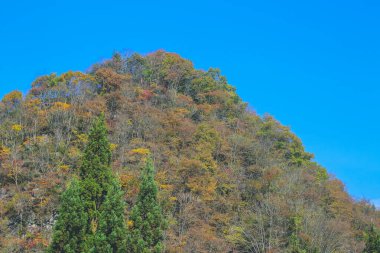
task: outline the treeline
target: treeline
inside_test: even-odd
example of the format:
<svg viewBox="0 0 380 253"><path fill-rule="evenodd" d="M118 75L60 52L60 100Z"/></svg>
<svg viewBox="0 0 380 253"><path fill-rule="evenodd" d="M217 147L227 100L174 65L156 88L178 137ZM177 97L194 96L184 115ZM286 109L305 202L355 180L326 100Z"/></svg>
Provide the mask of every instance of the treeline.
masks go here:
<svg viewBox="0 0 380 253"><path fill-rule="evenodd" d="M218 69L195 70L192 63L176 54L159 51L144 56L137 54L126 56L115 54L111 59L93 66L88 73L68 72L61 75L52 74L38 78L26 96L16 91L5 96L0 104L0 244L1 252L42 252L70 237L59 236L56 232L75 220L61 215L66 208L82 214L76 216L86 238L80 248L103 247L117 253L115 244L128 246L155 233L164 241L156 247L169 252L379 252L380 213L367 201L354 201L346 192L342 183L313 161L313 155L305 151L301 141L287 128L270 116L261 117L250 111ZM103 111L109 131L110 143L102 145L110 150L94 155L90 147L94 139L89 128L94 120ZM150 200L157 192L157 203L167 220L159 232L149 229L141 212L161 213L151 206ZM122 233L110 240L105 230L106 223ZM153 159L157 170L155 177L158 189L154 185L151 163L146 164L148 155ZM91 188L99 190L99 195L84 194ZM97 156L102 157L97 162L90 160ZM115 214L125 209L124 216ZM142 192L148 193L146 198L140 196ZM105 168L100 171L91 168ZM105 180L95 180L99 176Z"/></svg>

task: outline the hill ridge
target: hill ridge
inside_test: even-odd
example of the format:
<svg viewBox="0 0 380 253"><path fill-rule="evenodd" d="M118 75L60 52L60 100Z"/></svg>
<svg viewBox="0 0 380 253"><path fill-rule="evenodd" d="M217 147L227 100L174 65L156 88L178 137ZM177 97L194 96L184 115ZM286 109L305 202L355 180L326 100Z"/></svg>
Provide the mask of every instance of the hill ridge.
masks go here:
<svg viewBox="0 0 380 253"><path fill-rule="evenodd" d="M113 153L112 168L119 176L129 208L135 203L138 189L138 179L144 155L150 153L154 159L160 191L159 196L164 212L169 216L169 227L166 232L165 246L166 252L365 252L366 242L371 226L380 227L380 214L371 204L364 201L355 201L348 195L340 181L329 177L327 171L313 160L313 155L305 151L300 139L271 116L260 117L248 108L218 69L211 68L207 71L197 70L190 61L182 58L177 54L160 50L144 56L135 53L127 57L117 53L110 59L92 66L87 73L70 71L60 75L52 74L37 78L24 99L18 90L7 94L0 104L0 183L2 189L0 193L0 252L42 252L51 240L51 227L54 222L59 195L65 187L66 182L78 173L83 148L87 141L87 133L93 119L103 111L106 116Z"/></svg>

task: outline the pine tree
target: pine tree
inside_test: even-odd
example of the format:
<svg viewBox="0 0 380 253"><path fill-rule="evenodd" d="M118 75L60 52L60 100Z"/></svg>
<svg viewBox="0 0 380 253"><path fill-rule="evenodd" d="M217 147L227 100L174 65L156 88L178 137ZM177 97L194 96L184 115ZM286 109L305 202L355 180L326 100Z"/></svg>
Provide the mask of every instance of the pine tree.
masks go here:
<svg viewBox="0 0 380 253"><path fill-rule="evenodd" d="M100 208L99 213L99 222L95 237L95 244L96 252L100 252L104 253L109 252L125 252L126 248L126 230L124 216L124 209L123 192L120 186L117 181L114 181L112 185L110 186L104 201Z"/></svg>
<svg viewBox="0 0 380 253"><path fill-rule="evenodd" d="M163 234L167 223L162 212L161 207L157 199L157 194L158 190L157 185L154 179L154 169L152 160L148 158L146 165L142 172L141 179L137 201L134 207L132 208L128 224L129 229L128 234L128 252L139 253L148 253L153 252L158 253L163 251Z"/></svg>
<svg viewBox="0 0 380 253"><path fill-rule="evenodd" d="M82 197L85 207L85 209L89 216L90 224L88 234L96 232L100 214L100 208L105 199L108 190L111 184L114 180L110 169L111 157L110 143L107 138L107 131L104 120L104 116L100 116L96 121L90 131L87 145L85 149L80 169L80 173L82 190Z"/></svg>
<svg viewBox="0 0 380 253"><path fill-rule="evenodd" d="M88 216L84 209L84 206L80 197L81 189L78 180L73 180L66 191L62 193L58 219L54 227L54 232L52 242L47 252L65 252L69 253L76 252L85 252L84 243L86 236L86 229L88 220Z"/></svg>
<svg viewBox="0 0 380 253"><path fill-rule="evenodd" d="M380 232L376 230L374 226L372 225L368 232L366 234L366 246L364 250L365 253L380 253Z"/></svg>
<svg viewBox="0 0 380 253"><path fill-rule="evenodd" d="M111 161L111 155L110 144L107 138L107 130L105 124L104 116L102 114L96 121L90 131L89 136L88 143L85 150L80 171L80 181L73 184L76 188L74 190L70 188L63 194L63 200L67 199L66 202L62 202L56 227L54 231L53 242L51 248L51 252L89 252L112 253L125 252L126 230L124 219L124 214L125 204L123 200L123 193L117 180L112 174L110 167ZM77 227L73 227L67 219L72 218L79 212L80 222ZM67 250L64 246L67 244L66 240L70 242ZM79 211L72 211L73 208ZM76 219L72 220L77 223Z"/></svg>

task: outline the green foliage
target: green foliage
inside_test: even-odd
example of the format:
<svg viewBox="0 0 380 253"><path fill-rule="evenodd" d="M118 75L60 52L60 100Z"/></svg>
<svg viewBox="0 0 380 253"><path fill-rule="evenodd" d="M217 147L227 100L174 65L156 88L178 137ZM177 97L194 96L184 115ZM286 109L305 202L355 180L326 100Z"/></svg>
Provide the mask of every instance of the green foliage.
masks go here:
<svg viewBox="0 0 380 253"><path fill-rule="evenodd" d="M329 178L328 173L326 169L319 166L318 166L316 170L316 178L318 182L326 182L328 179Z"/></svg>
<svg viewBox="0 0 380 253"><path fill-rule="evenodd" d="M274 118L270 116L266 116L263 121L262 126L258 134L263 140L273 143L272 151L282 156L287 160L289 165L293 165L300 166L304 165L312 159L313 155L305 151L300 139L292 133L290 131L287 127L281 125Z"/></svg>
<svg viewBox="0 0 380 253"><path fill-rule="evenodd" d="M103 203L100 207L99 214L99 224L96 233L95 237L96 247L97 252L125 252L126 246L126 231L124 215L124 206L123 193L118 182L115 180L109 187ZM108 251L104 251L99 247L105 247L103 246L107 246Z"/></svg>
<svg viewBox="0 0 380 253"><path fill-rule="evenodd" d="M166 220L162 212L161 207L157 199L158 188L154 179L154 168L152 159L148 158L146 165L142 172L137 202L131 211L128 225L129 229L128 234L128 252L142 253L157 252L163 252L163 234L166 227Z"/></svg>
<svg viewBox="0 0 380 253"><path fill-rule="evenodd" d="M0 103L0 252L43 252L53 237L51 252L149 252L162 250L164 243L166 252L303 252L363 252L366 241L368 250L373 250L377 238L374 233L365 229L372 224L380 224L379 211L365 201L357 202L348 195L340 181L329 177L327 171L312 160L312 155L306 152L300 139L271 116L262 117L249 110L218 69L198 70L187 60L178 55L160 50L146 55L134 54L128 57L117 53L110 59L94 65L89 73L69 71L60 75L52 74L38 78L25 98L17 91L7 95ZM153 169L141 171L141 158L151 153L158 169L153 180ZM105 112L111 130L109 136L113 143L108 142L104 116L98 119L91 130L91 121L100 112ZM136 204L129 212L128 233L124 223L124 197L127 202ZM68 184L59 205L58 191ZM50 226L55 217L57 221L52 237ZM112 170L119 175L121 187L113 175ZM168 229L162 215L168 214ZM139 177L141 173L141 190L139 194ZM79 180L67 181L79 175ZM126 249L126 239L131 242ZM110 145L112 149L112 169ZM162 235L165 228L165 241Z"/></svg>
<svg viewBox="0 0 380 253"><path fill-rule="evenodd" d="M86 232L87 229L88 215L85 210L81 197L81 188L78 180L74 179L63 194L61 198L58 218L54 227L54 232L52 242L49 248L48 252L65 252L69 253L80 252L85 252L85 241L87 236Z"/></svg>
<svg viewBox="0 0 380 253"><path fill-rule="evenodd" d="M80 182L74 181L73 189L69 188L63 195L62 207L60 209L57 225L54 231L53 241L50 252L125 252L126 229L124 219L124 208L123 193L117 181L112 175L110 168L111 158L110 144L107 137L107 130L105 124L104 116L102 115L97 119L89 133L88 143L85 150L80 171ZM73 219L76 214L78 219ZM67 220L72 217L72 221Z"/></svg>
<svg viewBox="0 0 380 253"><path fill-rule="evenodd" d="M365 235L365 239L366 245L364 251L364 253L379 253L380 251L380 231L378 230L372 225Z"/></svg>
<svg viewBox="0 0 380 253"><path fill-rule="evenodd" d="M289 237L289 244L288 248L289 248L288 252L291 253L307 253L307 251L304 246L301 239L299 238L298 234L302 227L302 217L298 215L291 218L291 224L290 229L291 233Z"/></svg>
<svg viewBox="0 0 380 253"><path fill-rule="evenodd" d="M58 83L58 79L56 74L54 73L53 73L49 75L42 76L38 78L32 83L32 87L35 88L51 88L57 85Z"/></svg>
<svg viewBox="0 0 380 253"><path fill-rule="evenodd" d="M107 130L104 121L104 116L100 116L95 122L93 127L90 131L87 145L83 155L82 164L80 168L80 175L82 180L81 184L83 189L83 198L85 206L91 220L96 221L99 215L99 209L105 197L113 179L110 169L111 155L110 144L107 138Z"/></svg>
<svg viewBox="0 0 380 253"><path fill-rule="evenodd" d="M91 173L96 173L100 171L90 166L93 160L99 160L95 162L100 162L104 166L109 166L111 162L111 156L110 143L107 137L108 132L105 123L105 119L103 114L99 117L98 117L89 133L87 146L84 152L83 163L80 169L81 176L88 175L96 177L96 175Z"/></svg>

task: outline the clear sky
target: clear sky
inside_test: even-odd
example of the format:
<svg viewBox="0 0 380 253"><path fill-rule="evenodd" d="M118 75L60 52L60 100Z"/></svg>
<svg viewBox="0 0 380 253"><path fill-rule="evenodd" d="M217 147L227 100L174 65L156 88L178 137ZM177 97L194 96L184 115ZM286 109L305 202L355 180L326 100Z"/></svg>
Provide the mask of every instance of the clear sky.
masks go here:
<svg viewBox="0 0 380 253"><path fill-rule="evenodd" d="M302 139L308 151L315 154L316 160L345 183L353 197L370 199L380 205L380 83L380 2L376 0L319 0L211 1L115 1L48 0L44 1L31 0L8 1L0 0L0 96L14 89L27 91L31 83L37 76L54 72L61 73L68 70L86 70L91 64L110 57L114 51L147 53L159 49L176 52L193 61L197 68L219 67L233 85L237 87L239 94L260 114L269 113L288 126Z"/></svg>

